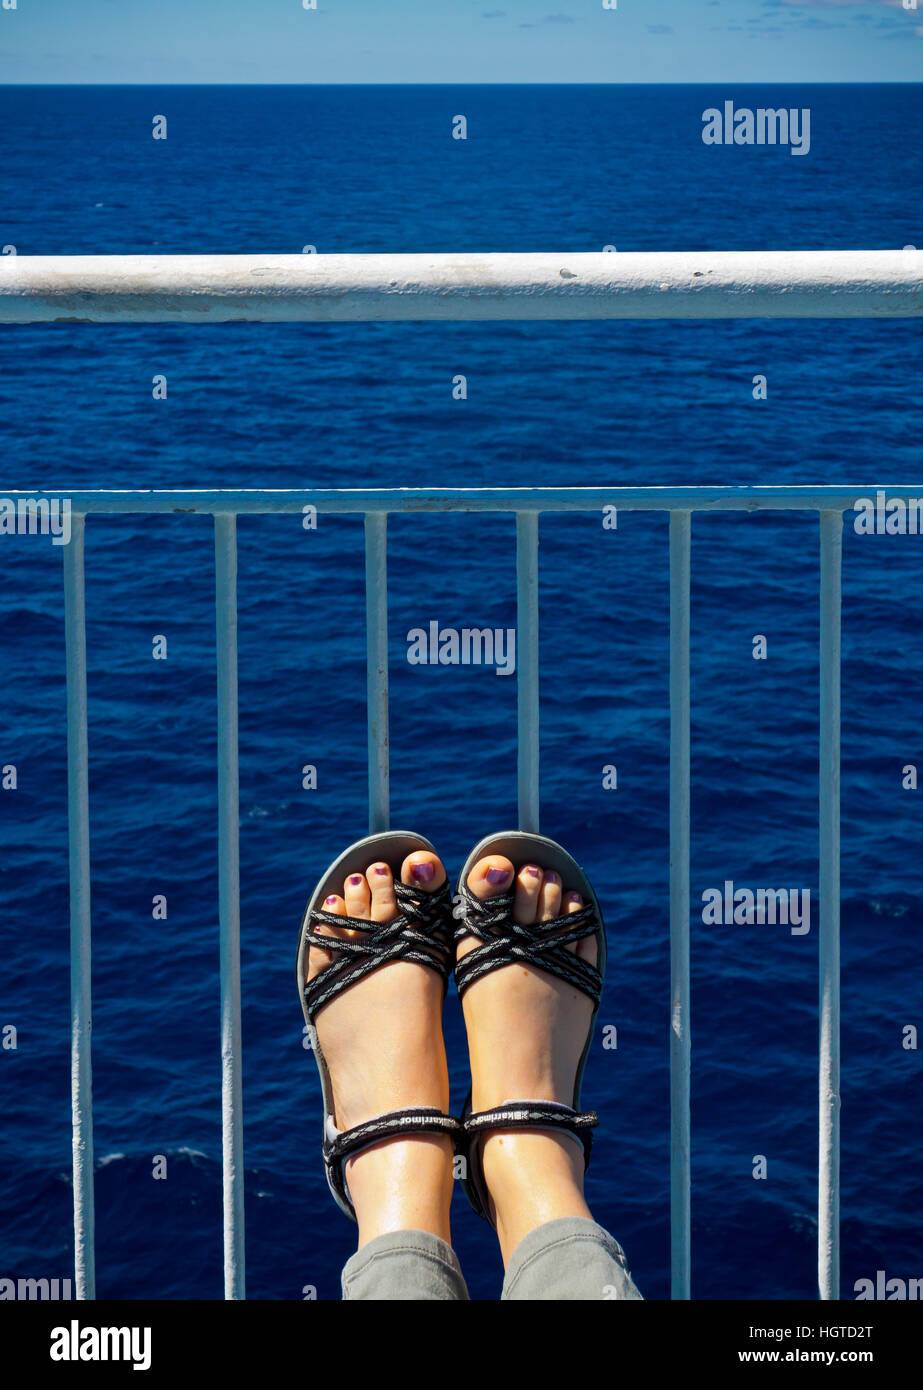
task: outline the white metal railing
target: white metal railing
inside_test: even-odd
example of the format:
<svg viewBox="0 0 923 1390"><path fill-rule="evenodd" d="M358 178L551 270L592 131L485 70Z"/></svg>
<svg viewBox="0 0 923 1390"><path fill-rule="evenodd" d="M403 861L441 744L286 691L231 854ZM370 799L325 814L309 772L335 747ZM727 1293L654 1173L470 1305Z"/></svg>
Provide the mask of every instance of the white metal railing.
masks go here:
<svg viewBox="0 0 923 1390"><path fill-rule="evenodd" d="M888 251L576 253L508 253L405 255L73 256L10 256L0 258L0 322L152 322L434 320L817 317L908 317L923 313L923 252L911 249Z"/></svg>
<svg viewBox="0 0 923 1390"><path fill-rule="evenodd" d="M839 1297L839 898L840 574L843 513L867 487L744 487L443 489L66 491L52 494L10 493L10 498L68 496L72 506L72 539L63 550L66 628L71 926L75 1251L78 1298L94 1298L92 1086L90 1052L90 883L84 579L85 516L136 513L213 514L215 531L218 711L219 876L225 1297L244 1298L239 916L237 689L236 519L239 514L301 513L310 504L320 512L365 514L370 830L387 828L389 812L386 530L389 512L515 512L517 525L518 775L519 821L523 828L538 830L539 671L538 666L538 523L541 512L599 510L614 503L620 509L670 512L670 699L671 1167L672 1297L690 1297L690 1036L689 1027L690 575L691 517L694 510L814 510L820 514L820 929L819 1204L818 1267L821 1298ZM893 491L907 496L911 489L894 484Z"/></svg>
<svg viewBox="0 0 923 1390"><path fill-rule="evenodd" d="M85 517L94 514L205 512L214 516L216 565L222 1100L225 1296L245 1297L240 1003L237 686L236 517L249 513L360 512L365 516L368 714L369 820L372 831L387 828L389 811L386 527L389 512L499 511L516 513L518 633L518 789L520 825L534 831L539 823L538 537L540 512L619 509L670 512L670 651L671 1229L672 1297L690 1298L690 1043L689 1016L690 548L693 511L807 509L820 514L820 744L819 777L820 918L819 1161L818 1283L821 1299L839 1297L839 830L841 545L843 513L866 488L822 486L409 489L200 489L10 492L9 497L70 497L73 539L63 549L67 680L75 1270L78 1299L95 1297L90 961L90 879L84 559ZM280 256L9 257L0 259L0 323L313 321L508 319L910 317L923 315L923 252L904 251Z"/></svg>

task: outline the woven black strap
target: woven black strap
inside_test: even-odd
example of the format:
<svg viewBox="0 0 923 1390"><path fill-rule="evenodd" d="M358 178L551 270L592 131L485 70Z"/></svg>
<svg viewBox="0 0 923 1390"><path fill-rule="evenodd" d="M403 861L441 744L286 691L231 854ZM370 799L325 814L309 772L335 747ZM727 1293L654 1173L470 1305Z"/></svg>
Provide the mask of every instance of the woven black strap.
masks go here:
<svg viewBox="0 0 923 1390"><path fill-rule="evenodd" d="M431 1107L419 1107L387 1112L339 1134L333 1141L325 1140L323 1152L331 1183L348 1204L352 1206L345 1180L343 1166L348 1158L360 1150L385 1139L401 1136L414 1136L422 1134L447 1134L454 1140L462 1135L463 1127L459 1120Z"/></svg>
<svg viewBox="0 0 923 1390"><path fill-rule="evenodd" d="M589 1166L592 1143L592 1130L599 1124L597 1112L579 1112L561 1102L545 1101L511 1101L489 1110L468 1114L463 1121L466 1141L486 1131L501 1129L557 1129L567 1131L579 1140L583 1147L585 1167Z"/></svg>
<svg viewBox="0 0 923 1390"><path fill-rule="evenodd" d="M380 967L394 961L408 961L432 967L446 982L451 971L451 897L447 882L430 893L413 886L396 882L394 888L399 912L389 923L379 923L339 915L317 908L312 911L304 929L304 941L335 954L336 958L303 987L307 1017L312 1022L321 1009L344 990ZM319 923L360 932L359 936L348 938L320 934L314 927Z"/></svg>
<svg viewBox="0 0 923 1390"><path fill-rule="evenodd" d="M602 990L602 978L597 966L566 950L568 944L595 934L603 929L595 906L591 903L568 915L525 925L517 924L512 917L514 895L510 893L484 899L477 898L465 883L461 883L454 936L456 942L473 935L481 943L458 960L455 967L455 978L460 998L468 987L493 970L515 963L531 964L567 982L599 1004Z"/></svg>

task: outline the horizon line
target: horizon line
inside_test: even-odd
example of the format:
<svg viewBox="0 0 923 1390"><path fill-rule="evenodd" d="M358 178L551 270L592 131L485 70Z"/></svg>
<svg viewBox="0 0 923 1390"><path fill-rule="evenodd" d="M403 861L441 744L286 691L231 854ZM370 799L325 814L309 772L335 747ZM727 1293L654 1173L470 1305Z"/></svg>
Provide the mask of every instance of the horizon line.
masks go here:
<svg viewBox="0 0 923 1390"><path fill-rule="evenodd" d="M466 80L435 82L400 81L396 82L333 82L321 80L310 82L274 82L202 80L198 82L154 81L140 81L6 82L0 81L0 89L43 87L197 87L208 86L236 88L241 87L418 87L437 88L467 86L500 87L518 86L527 87L671 87L680 88L722 84L741 86L806 87L811 86L923 86L923 80L906 78L846 80L816 79L797 81L766 78L759 80L715 77L699 79L693 82L670 82L646 81L624 82L518 81L481 82Z"/></svg>

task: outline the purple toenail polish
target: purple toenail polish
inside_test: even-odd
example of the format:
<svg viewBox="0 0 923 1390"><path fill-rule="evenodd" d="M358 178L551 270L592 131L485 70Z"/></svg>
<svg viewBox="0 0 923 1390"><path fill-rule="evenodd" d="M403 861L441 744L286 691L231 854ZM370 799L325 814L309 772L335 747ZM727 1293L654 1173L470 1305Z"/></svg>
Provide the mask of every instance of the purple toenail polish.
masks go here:
<svg viewBox="0 0 923 1390"><path fill-rule="evenodd" d="M349 880L350 884L354 886L361 884L363 880L361 875L352 875Z"/></svg>
<svg viewBox="0 0 923 1390"><path fill-rule="evenodd" d="M375 873L378 875L383 875L388 873L388 867L384 865L376 866Z"/></svg>
<svg viewBox="0 0 923 1390"><path fill-rule="evenodd" d="M508 872L506 869L490 867L486 873L486 880L492 884L498 884L505 881L508 876Z"/></svg>
<svg viewBox="0 0 923 1390"><path fill-rule="evenodd" d="M535 877L539 877L541 873L540 869L535 867L529 866L526 871L530 876Z"/></svg>
<svg viewBox="0 0 923 1390"><path fill-rule="evenodd" d="M411 877L419 883L428 883L435 877L435 867L432 863L424 862L412 864L410 868Z"/></svg>
<svg viewBox="0 0 923 1390"><path fill-rule="evenodd" d="M327 905L334 905L337 903L337 899L336 895L332 895L327 897L326 902Z"/></svg>

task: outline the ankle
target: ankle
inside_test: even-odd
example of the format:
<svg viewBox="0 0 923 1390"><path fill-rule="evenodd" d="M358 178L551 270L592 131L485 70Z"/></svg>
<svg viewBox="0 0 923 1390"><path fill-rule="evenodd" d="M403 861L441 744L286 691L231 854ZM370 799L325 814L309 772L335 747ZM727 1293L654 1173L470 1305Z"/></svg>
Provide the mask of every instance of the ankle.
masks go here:
<svg viewBox="0 0 923 1390"><path fill-rule="evenodd" d="M584 1197L584 1159L582 1149L571 1137L537 1131L492 1132L483 1142L481 1157L484 1176L505 1265L518 1244L529 1232L550 1221L565 1217L593 1218Z"/></svg>
<svg viewBox="0 0 923 1390"><path fill-rule="evenodd" d="M451 1244L449 1211L453 1190L453 1146L447 1136L419 1135L415 1137L385 1140L357 1154L346 1163L345 1176L356 1213L359 1230L358 1249L378 1236L409 1229L427 1231Z"/></svg>

